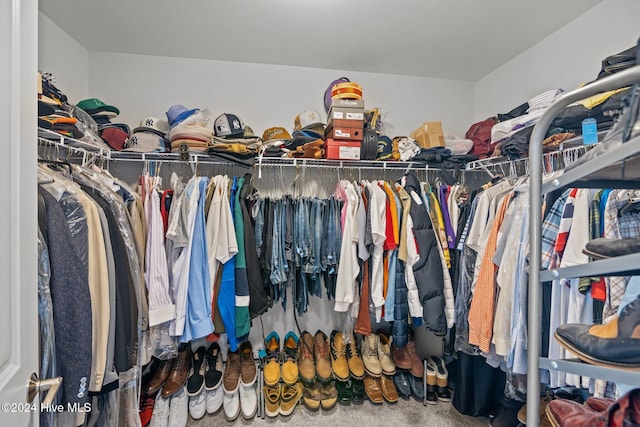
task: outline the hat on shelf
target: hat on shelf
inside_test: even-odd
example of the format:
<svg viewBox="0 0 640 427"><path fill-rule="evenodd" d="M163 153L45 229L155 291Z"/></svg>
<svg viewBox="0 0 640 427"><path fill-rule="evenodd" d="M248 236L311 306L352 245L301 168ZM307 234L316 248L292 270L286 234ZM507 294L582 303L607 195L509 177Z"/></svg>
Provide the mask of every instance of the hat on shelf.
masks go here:
<svg viewBox="0 0 640 427"><path fill-rule="evenodd" d="M133 133L141 132L150 132L164 138L168 132L170 127L168 121L164 120L154 117L148 117L142 120L141 120L138 127L134 128Z"/></svg>
<svg viewBox="0 0 640 427"><path fill-rule="evenodd" d="M376 160L382 160L384 161L389 160L393 160L393 142L387 135L382 135L378 137L378 148L377 153Z"/></svg>
<svg viewBox="0 0 640 427"><path fill-rule="evenodd" d="M38 99L38 117L48 116L54 114L55 110L55 108L50 104Z"/></svg>
<svg viewBox="0 0 640 427"><path fill-rule="evenodd" d="M310 129L318 132L324 134L324 124L321 117L320 113L314 110L307 110L300 113L295 117L294 122L294 132L297 131Z"/></svg>
<svg viewBox="0 0 640 427"><path fill-rule="evenodd" d="M76 105L77 107L82 109L88 113L93 116L105 116L109 118L115 118L120 112L118 108L114 106L106 104L101 100L97 98L91 98L80 101Z"/></svg>
<svg viewBox="0 0 640 427"><path fill-rule="evenodd" d="M115 127L120 129L128 135L132 133L131 132L130 129L128 125L124 123L105 123L107 124L102 124L98 125L98 131L101 132L105 129L112 127Z"/></svg>
<svg viewBox="0 0 640 427"><path fill-rule="evenodd" d="M275 141L287 140L291 139L291 136L287 130L283 127L273 127L266 129L263 133L262 138L264 142Z"/></svg>
<svg viewBox="0 0 640 427"><path fill-rule="evenodd" d="M224 113L217 117L214 123L214 128L215 136L219 137L228 138L236 138L243 137L245 133L245 127L243 122L238 116L234 114Z"/></svg>
<svg viewBox="0 0 640 427"><path fill-rule="evenodd" d="M177 125L181 122L198 111L198 108L193 109L189 109L182 105L177 104L170 107L165 114L166 114L168 120L169 126L173 127Z"/></svg>
<svg viewBox="0 0 640 427"><path fill-rule="evenodd" d="M165 152L166 150L165 139L156 133L147 131L135 131L128 140L126 147L121 151L128 152L139 152L143 153L156 152Z"/></svg>
<svg viewBox="0 0 640 427"><path fill-rule="evenodd" d="M43 102L55 106L53 107L62 105L64 99L66 102L66 96L63 94L49 81L54 78L49 74L45 72L46 78L44 77L42 73L38 72L38 78L37 82L38 86L38 99Z"/></svg>
<svg viewBox="0 0 640 427"><path fill-rule="evenodd" d="M129 133L125 132L121 127L117 126L110 126L103 128L100 132L100 136L105 143L113 150L119 151L125 148L128 142L129 137Z"/></svg>
<svg viewBox="0 0 640 427"><path fill-rule="evenodd" d="M331 107L332 103L332 90L334 85L338 83L349 82L350 80L346 77L341 77L335 80L334 80L330 83L325 91L324 96L324 104L325 112L328 113Z"/></svg>

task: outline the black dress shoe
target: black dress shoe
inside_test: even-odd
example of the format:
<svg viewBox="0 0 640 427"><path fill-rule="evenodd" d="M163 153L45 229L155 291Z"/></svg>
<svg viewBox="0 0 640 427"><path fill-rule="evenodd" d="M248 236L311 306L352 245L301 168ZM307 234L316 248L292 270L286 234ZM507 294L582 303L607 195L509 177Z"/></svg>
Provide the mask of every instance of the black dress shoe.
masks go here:
<svg viewBox="0 0 640 427"><path fill-rule="evenodd" d="M416 400L423 402L424 400L424 394L423 383L421 379L409 373L404 374L410 387L411 393ZM436 399L437 401L437 396Z"/></svg>
<svg viewBox="0 0 640 427"><path fill-rule="evenodd" d="M353 399L352 392L351 384L347 381L336 381L335 386L337 390L338 396L338 403L345 405L349 405Z"/></svg>
<svg viewBox="0 0 640 427"><path fill-rule="evenodd" d="M583 250L583 253L590 256L595 259L602 259L626 255L640 252L640 238L618 239L602 238L598 238L588 242Z"/></svg>
<svg viewBox="0 0 640 427"><path fill-rule="evenodd" d="M356 404L360 404L364 402L366 395L363 380L351 378L351 382L352 402Z"/></svg>
<svg viewBox="0 0 640 427"><path fill-rule="evenodd" d="M406 377L406 373L403 370L397 369L396 373L393 377L393 381L400 396L404 398L408 398L411 397L411 389Z"/></svg>

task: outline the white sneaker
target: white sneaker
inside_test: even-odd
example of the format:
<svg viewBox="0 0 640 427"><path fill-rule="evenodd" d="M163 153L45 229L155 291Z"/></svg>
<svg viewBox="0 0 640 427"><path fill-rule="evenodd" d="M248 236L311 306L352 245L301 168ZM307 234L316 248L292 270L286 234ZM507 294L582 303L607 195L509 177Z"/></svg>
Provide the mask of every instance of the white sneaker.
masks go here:
<svg viewBox="0 0 640 427"><path fill-rule="evenodd" d="M224 392L221 383L217 387L211 390L205 390L206 398L206 412L209 414L213 414L220 410L223 404L224 396Z"/></svg>
<svg viewBox="0 0 640 427"><path fill-rule="evenodd" d="M148 427L168 427L169 414L170 410L170 402L171 398L164 398L158 391L155 401L151 420Z"/></svg>
<svg viewBox="0 0 640 427"><path fill-rule="evenodd" d="M224 392L223 407L225 418L229 421L234 421L239 416L240 412L240 394L239 390L234 391L236 392L230 393Z"/></svg>
<svg viewBox="0 0 640 427"><path fill-rule="evenodd" d="M189 409L189 413L193 419L197 420L201 418L205 415L206 411L206 394L204 388L200 393L194 396L189 396L189 403L188 407Z"/></svg>
<svg viewBox="0 0 640 427"><path fill-rule="evenodd" d="M168 427L185 427L187 423L189 414L188 395L184 386L171 396Z"/></svg>
<svg viewBox="0 0 640 427"><path fill-rule="evenodd" d="M243 418L250 419L254 417L257 411L257 401L256 384L248 386L240 385L240 404Z"/></svg>

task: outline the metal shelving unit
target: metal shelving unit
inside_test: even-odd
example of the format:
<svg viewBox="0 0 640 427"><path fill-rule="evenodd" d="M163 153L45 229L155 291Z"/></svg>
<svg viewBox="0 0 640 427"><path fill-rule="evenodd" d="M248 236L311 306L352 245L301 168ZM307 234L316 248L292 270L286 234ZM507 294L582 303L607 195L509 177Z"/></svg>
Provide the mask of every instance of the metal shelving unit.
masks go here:
<svg viewBox="0 0 640 427"><path fill-rule="evenodd" d="M613 138L599 145L599 155L572 168L547 184L542 184L542 143L545 134L553 119L568 105L599 93L624 87L640 82L640 66L636 66L565 94L548 108L535 126L530 141L530 254L528 304L528 343L527 426L535 427L539 426L539 400L540 392L539 369L544 368L626 383L640 383L640 372L620 369L608 368L565 360L550 360L539 357L541 346L541 317L542 299L540 282L561 277L580 277L588 275L609 275L622 272L629 273L630 269L638 265L640 254L635 254L593 262L587 265L558 269L547 272L540 270L541 262L541 237L542 215L540 207L542 195L556 189L568 186L581 187L605 186L611 188L632 188L638 184L629 180L627 162L629 158L640 153L640 137L633 138L625 143L617 144Z"/></svg>

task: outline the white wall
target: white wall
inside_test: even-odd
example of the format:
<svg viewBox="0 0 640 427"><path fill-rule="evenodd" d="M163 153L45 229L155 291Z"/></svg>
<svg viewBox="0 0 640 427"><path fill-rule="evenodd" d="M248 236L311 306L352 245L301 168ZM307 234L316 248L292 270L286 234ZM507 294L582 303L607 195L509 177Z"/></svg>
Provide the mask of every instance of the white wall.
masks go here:
<svg viewBox="0 0 640 427"><path fill-rule="evenodd" d="M550 89L561 88L567 91L575 89L581 84L594 80L600 71L602 58L617 53L635 45L640 35L640 0L605 0L575 19L537 44L481 79L475 84L475 122L500 113L505 113L536 95Z"/></svg>
<svg viewBox="0 0 640 427"><path fill-rule="evenodd" d="M73 104L89 97L89 52L77 41L71 37L45 15L38 12L38 67L40 71L52 73L56 80L56 85L69 99Z"/></svg>
<svg viewBox="0 0 640 427"><path fill-rule="evenodd" d="M311 68L190 59L98 52L90 52L90 95L120 108L121 114L118 119L132 126L147 116L163 116L167 109L174 104L181 104L189 108L209 108L214 118L225 112L236 114L259 135L268 127L279 126L292 130L295 114L312 108L324 114L323 95L328 84L333 80L344 75L363 86L365 107L380 107L387 111L387 134L393 136L410 133L425 121L442 121L445 134L465 132L473 117L474 82L368 73L343 72Z"/></svg>

